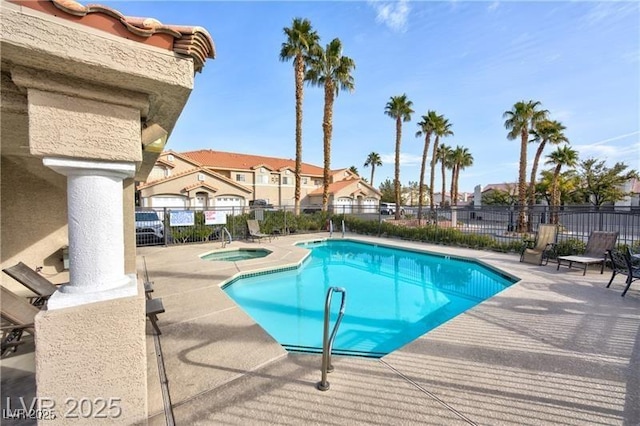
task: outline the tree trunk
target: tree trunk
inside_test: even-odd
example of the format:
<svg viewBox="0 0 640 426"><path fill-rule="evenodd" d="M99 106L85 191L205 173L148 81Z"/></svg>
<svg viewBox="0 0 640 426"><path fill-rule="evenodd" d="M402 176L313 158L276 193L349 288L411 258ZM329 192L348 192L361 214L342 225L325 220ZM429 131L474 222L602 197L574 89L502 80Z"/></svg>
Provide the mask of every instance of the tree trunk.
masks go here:
<svg viewBox="0 0 640 426"><path fill-rule="evenodd" d="M430 186L429 188L430 196L430 208L433 212L434 206L434 183L435 175L436 153L438 148L439 142L439 136L436 136L434 143L431 162Z"/></svg>
<svg viewBox="0 0 640 426"><path fill-rule="evenodd" d="M418 208L418 225L421 224L423 199L424 195L424 181L426 165L426 161L430 144L431 133L429 131L425 136L425 141L421 165L419 185Z"/></svg>
<svg viewBox="0 0 640 426"><path fill-rule="evenodd" d="M537 170L540 158L542 154L545 147L546 141L544 140L540 142L540 143L537 149L534 159L532 167L529 188L529 202L531 206L535 205L535 187Z"/></svg>
<svg viewBox="0 0 640 426"><path fill-rule="evenodd" d="M555 168L552 183L552 218L551 224L558 224L559 220L558 215L559 201L558 180L560 172L561 166L559 163Z"/></svg>
<svg viewBox="0 0 640 426"><path fill-rule="evenodd" d="M301 184L302 143L302 127L303 111L302 113L304 71L305 67L303 59L301 54L298 54L295 59L295 83L296 121L295 138L296 148L295 171L295 184L294 207L296 216L300 214Z"/></svg>
<svg viewBox="0 0 640 426"><path fill-rule="evenodd" d="M374 178L375 164L372 163L371 166L371 178L370 183L373 188L374 185L373 180Z"/></svg>
<svg viewBox="0 0 640 426"><path fill-rule="evenodd" d="M328 209L329 187L330 181L330 162L332 130L332 109L335 91L333 81L329 78L325 81L324 90L324 96L325 100L323 122L322 126L323 128L324 164L323 189L323 208L322 206L323 211L327 211Z"/></svg>
<svg viewBox="0 0 640 426"><path fill-rule="evenodd" d="M450 195L451 199L450 205L453 206L457 204L455 198L454 200L455 192L455 187L454 189L455 180L456 166L454 163L451 170L451 172Z"/></svg>
<svg viewBox="0 0 640 426"><path fill-rule="evenodd" d="M527 154L528 132L526 126L522 129L521 136L521 146L519 170L518 189L518 196L519 212L517 228L517 232L525 232L527 228L526 225L526 203L527 199L526 195L526 174Z"/></svg>
<svg viewBox="0 0 640 426"><path fill-rule="evenodd" d="M401 118L399 115L396 119L396 138L395 161L395 180L394 184L395 194L395 201L396 207L395 212L395 219L398 220L400 219L400 202L401 198L400 191L400 149L401 143L402 123Z"/></svg>
<svg viewBox="0 0 640 426"><path fill-rule="evenodd" d="M441 166L442 184L441 189L442 193L441 200L441 207L444 208L445 206L445 202L446 182L446 167L445 158L441 158Z"/></svg>

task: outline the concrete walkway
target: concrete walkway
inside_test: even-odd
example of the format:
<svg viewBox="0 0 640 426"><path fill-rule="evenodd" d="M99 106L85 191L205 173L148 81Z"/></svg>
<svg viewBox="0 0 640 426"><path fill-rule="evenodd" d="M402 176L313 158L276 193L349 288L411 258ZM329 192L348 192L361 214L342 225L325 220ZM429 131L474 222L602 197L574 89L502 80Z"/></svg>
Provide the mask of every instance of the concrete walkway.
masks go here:
<svg viewBox="0 0 640 426"><path fill-rule="evenodd" d="M234 242L230 247L264 247L274 251L269 257L239 262L213 262L201 260L197 255L220 248L220 244L139 248L140 266L144 255L155 289L154 297L162 297L167 311L160 317L161 341L176 424L300 424L305 423L340 424L516 424L521 425L568 424L640 425L640 286L633 286L625 298L620 297L625 278L618 277L610 289L604 288L611 274L590 270L584 278L580 270L520 264L516 255L355 236L359 239L474 258L521 278L520 282L380 360L334 357L335 372L328 376L332 388L327 392L316 391L315 384L319 379L320 356L288 354L224 294L218 285L240 272L297 264L307 254L305 249L292 245L297 241L327 237L327 234L283 237L263 243ZM150 425L165 424L155 355L151 349L149 360Z"/></svg>
<svg viewBox="0 0 640 426"><path fill-rule="evenodd" d="M264 247L274 251L269 257L239 262L202 261L197 255L220 248L220 243L169 247L139 248L138 269L142 274L144 256L155 287L154 297L162 297L166 312L159 317L162 351L176 425L334 424L339 425L439 424L520 425L565 424L640 425L640 284L635 283L624 298L620 297L625 278L618 277L610 289L605 288L611 273L591 270L583 278L581 270L520 264L516 255L355 236L359 239L474 258L521 278L520 282L380 360L356 358L334 357L335 372L329 375L331 390L322 393L314 387L320 376L320 356L288 354L223 293L218 285L238 273L300 263L308 251L293 244L298 241L328 237L327 233L285 237L259 243L233 242L230 247ZM2 395L35 396L33 354L25 344L18 352L2 359ZM152 328L148 323L149 425L166 425L166 421Z"/></svg>

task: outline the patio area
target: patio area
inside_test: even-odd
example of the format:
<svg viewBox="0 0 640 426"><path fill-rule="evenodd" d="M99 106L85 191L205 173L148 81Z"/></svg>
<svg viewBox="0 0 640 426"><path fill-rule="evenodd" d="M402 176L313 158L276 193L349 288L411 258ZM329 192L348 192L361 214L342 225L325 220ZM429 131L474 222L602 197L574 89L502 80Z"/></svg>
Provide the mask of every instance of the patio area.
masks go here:
<svg viewBox="0 0 640 426"><path fill-rule="evenodd" d="M155 288L154 297L162 297L166 312L159 317L162 352L175 424L297 424L306 423L339 424L583 424L640 425L640 287L634 284L624 298L620 297L625 279L619 276L609 289L605 288L611 272L602 275L594 268L583 277L581 270L556 269L555 264L540 266L519 263L517 255L356 236L352 238L475 258L521 278L520 282L382 359L334 357L335 372L329 375L330 390L322 393L314 387L320 376L320 355L288 354L223 293L218 284L241 272L296 264L304 258L306 250L292 245L298 241L328 237L324 234L282 237L259 243L233 242L228 248L265 247L274 252L265 258L236 262L204 261L197 256L220 248L220 243L138 249L138 272L143 273L143 255ZM3 395L32 394L28 384L33 382L29 355L22 349L2 361ZM167 425L152 328L148 323L149 425Z"/></svg>

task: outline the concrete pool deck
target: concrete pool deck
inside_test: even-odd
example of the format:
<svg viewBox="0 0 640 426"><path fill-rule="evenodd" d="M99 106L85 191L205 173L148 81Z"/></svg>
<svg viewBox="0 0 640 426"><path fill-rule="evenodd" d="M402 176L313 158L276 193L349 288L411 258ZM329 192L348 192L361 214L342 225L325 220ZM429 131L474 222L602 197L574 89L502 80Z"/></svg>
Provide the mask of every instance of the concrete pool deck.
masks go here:
<svg viewBox="0 0 640 426"><path fill-rule="evenodd" d="M155 290L154 297L162 297L166 312L159 317L162 351L176 424L363 424L516 424L520 425L575 424L640 425L640 284L634 284L624 298L620 297L625 279L617 276L611 288L605 288L611 273L592 269L583 277L581 270L520 264L516 255L441 246L398 240L356 236L352 238L478 259L522 279L518 283L380 360L334 356L335 372L329 375L330 391L320 392L314 386L320 378L320 355L288 354L223 293L218 285L240 272L297 264L307 252L293 243L329 237L327 233L284 237L258 243L233 242L229 248L263 247L274 251L269 257L238 262L203 261L197 256L219 248L221 243L138 249L139 273L144 255ZM165 425L166 421L151 326L148 331L149 425ZM3 369L11 367L12 356L3 362Z"/></svg>

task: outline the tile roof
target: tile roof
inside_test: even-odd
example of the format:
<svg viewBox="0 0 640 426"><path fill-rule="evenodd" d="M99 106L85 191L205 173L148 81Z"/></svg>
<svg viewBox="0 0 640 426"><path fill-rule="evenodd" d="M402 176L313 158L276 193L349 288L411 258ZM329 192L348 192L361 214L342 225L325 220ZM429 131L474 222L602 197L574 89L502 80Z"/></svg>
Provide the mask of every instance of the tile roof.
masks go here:
<svg viewBox="0 0 640 426"><path fill-rule="evenodd" d="M483 187L482 190L483 193L490 190L498 190L507 192L512 193L517 193L518 187L517 181L516 183L509 183L493 184L489 184Z"/></svg>
<svg viewBox="0 0 640 426"><path fill-rule="evenodd" d="M273 170L282 170L288 168L295 171L295 161L291 159L287 159L245 154L226 152L209 150L196 150L198 151L183 152L181 155L190 159L206 167L222 169L241 170L249 170L260 165L266 165ZM314 176L323 176L323 168L302 162L302 174Z"/></svg>
<svg viewBox="0 0 640 426"><path fill-rule="evenodd" d="M97 4L90 4L85 6L73 0L9 0L14 3L68 20L72 21L135 41L174 51L179 54L191 57L194 61L194 69L197 73L201 71L207 58L215 59L215 49L213 41L206 29L196 26L165 25L153 18L135 17L126 16L117 10L109 7Z"/></svg>
<svg viewBox="0 0 640 426"><path fill-rule="evenodd" d="M339 181L329 184L328 191L329 194L333 194L359 181L359 179L348 179ZM309 193L309 195L323 195L323 188L321 185L320 187Z"/></svg>
<svg viewBox="0 0 640 426"><path fill-rule="evenodd" d="M217 179L228 183L248 193L254 192L250 188L240 184L214 171L207 169L203 167L197 167L185 170L179 173L173 174L171 176L165 177L152 181L142 183L138 184L137 189L139 190L160 184L164 184L166 182L198 172L201 173L205 173Z"/></svg>

